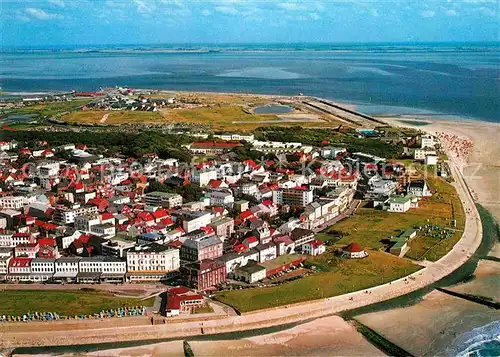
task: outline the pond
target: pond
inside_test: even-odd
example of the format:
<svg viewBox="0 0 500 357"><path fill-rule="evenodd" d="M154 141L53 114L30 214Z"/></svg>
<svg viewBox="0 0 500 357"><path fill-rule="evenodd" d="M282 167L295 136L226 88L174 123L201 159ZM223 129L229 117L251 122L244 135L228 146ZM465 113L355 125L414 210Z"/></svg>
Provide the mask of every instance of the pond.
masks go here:
<svg viewBox="0 0 500 357"><path fill-rule="evenodd" d="M263 106L255 107L254 112L256 114L282 114L289 113L293 112L293 108L283 105L267 105Z"/></svg>
<svg viewBox="0 0 500 357"><path fill-rule="evenodd" d="M0 121L13 123L18 122L29 122L35 120L37 116L36 114L13 114L1 119L2 120Z"/></svg>

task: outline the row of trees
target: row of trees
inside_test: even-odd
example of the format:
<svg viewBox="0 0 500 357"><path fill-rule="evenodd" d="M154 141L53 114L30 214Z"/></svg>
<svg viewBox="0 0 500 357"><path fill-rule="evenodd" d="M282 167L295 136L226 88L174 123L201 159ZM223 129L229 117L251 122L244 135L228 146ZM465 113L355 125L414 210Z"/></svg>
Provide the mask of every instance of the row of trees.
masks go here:
<svg viewBox="0 0 500 357"><path fill-rule="evenodd" d="M330 145L346 147L351 152L355 152L359 151L370 154L388 158L399 158L403 151L403 147L401 144L395 145L384 142L376 138L358 138L356 134L352 133L345 134L329 129L309 129L297 127L262 127L258 128L255 134L256 139L260 140L298 142L311 145L318 145L326 139Z"/></svg>
<svg viewBox="0 0 500 357"><path fill-rule="evenodd" d="M186 135L167 134L157 131L152 130L148 131L128 132L98 131L86 130L88 131L70 132L46 131L2 131L0 135L3 141L13 139L25 143L30 147L36 147L38 141L47 141L51 146L55 146L67 144L83 144L94 147L103 152L107 151L111 153L119 153L134 157L140 157L148 153L156 153L162 158L175 158L181 161L190 162L192 157L189 151L181 146L182 145L191 142L192 138Z"/></svg>

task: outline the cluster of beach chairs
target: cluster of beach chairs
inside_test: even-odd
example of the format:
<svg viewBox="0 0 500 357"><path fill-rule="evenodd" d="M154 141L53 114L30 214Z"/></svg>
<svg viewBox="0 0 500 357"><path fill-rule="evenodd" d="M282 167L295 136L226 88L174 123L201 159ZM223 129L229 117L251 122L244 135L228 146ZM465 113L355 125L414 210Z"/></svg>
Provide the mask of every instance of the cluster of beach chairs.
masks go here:
<svg viewBox="0 0 500 357"><path fill-rule="evenodd" d="M128 307L106 310L94 314L64 315L60 315L54 312L42 312L28 313L16 316L12 316L2 315L0 318L0 322L19 322L42 321L64 320L68 320L72 319L76 320L81 319L94 319L117 318L132 316L146 316L146 306L136 306L134 307Z"/></svg>
<svg viewBox="0 0 500 357"><path fill-rule="evenodd" d="M442 228L441 226L437 225L428 224L417 228L422 231L422 233L433 238L444 239L448 239L452 237L453 236L453 232L451 229L447 228Z"/></svg>

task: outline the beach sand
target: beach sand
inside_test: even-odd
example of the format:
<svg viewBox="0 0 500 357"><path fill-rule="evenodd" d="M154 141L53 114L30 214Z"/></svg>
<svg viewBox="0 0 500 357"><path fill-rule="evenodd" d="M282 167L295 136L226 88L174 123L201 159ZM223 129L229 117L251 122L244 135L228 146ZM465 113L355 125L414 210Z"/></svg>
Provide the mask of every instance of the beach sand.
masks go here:
<svg viewBox="0 0 500 357"><path fill-rule="evenodd" d="M284 331L253 337L232 340L188 341L196 357L249 356L255 357L282 356L320 357L341 356L384 356L384 354L372 345L348 323L338 316L331 316L300 325ZM119 357L184 357L183 340L141 346L103 350L97 352L64 354L58 356Z"/></svg>
<svg viewBox="0 0 500 357"><path fill-rule="evenodd" d="M171 341L162 343L126 348L109 349L93 352L80 352L56 354L37 354L36 357L51 357L55 356L66 357L138 357L184 357L183 341ZM27 354L15 354L16 357L27 357L33 355Z"/></svg>
<svg viewBox="0 0 500 357"><path fill-rule="evenodd" d="M489 323L500 319L500 312L479 304L475 303L437 291L433 291L425 296L419 303L409 307L365 314L355 317L358 321L379 333L390 341L414 355L421 356L447 355L446 349L452 345L455 340L463 334L475 328L483 326Z"/></svg>
<svg viewBox="0 0 500 357"><path fill-rule="evenodd" d="M500 124L480 121L462 120L438 120L426 118L423 120L417 120L410 116L402 116L397 118L386 118L378 117L395 126L402 126L413 127L434 134L443 132L473 141L474 145L469 156L466 161L459 158L455 158L455 162L461 163L465 181L466 181L478 202L494 216L500 222ZM421 125L422 121L428 123L427 125ZM398 121L404 119L404 123Z"/></svg>
<svg viewBox="0 0 500 357"><path fill-rule="evenodd" d="M452 287L447 289L453 291L460 293L473 295L486 298L500 303L500 262L485 260L481 260L474 274L474 278L472 281Z"/></svg>
<svg viewBox="0 0 500 357"><path fill-rule="evenodd" d="M488 256L500 259L500 244L498 241L493 247L489 253Z"/></svg>
<svg viewBox="0 0 500 357"><path fill-rule="evenodd" d="M190 343L195 356L211 357L216 356L253 356L257 357L280 356L312 356L316 357L325 356L380 356L384 354L372 345L348 323L338 316L332 316L315 320L284 331L249 338L227 341L194 341Z"/></svg>

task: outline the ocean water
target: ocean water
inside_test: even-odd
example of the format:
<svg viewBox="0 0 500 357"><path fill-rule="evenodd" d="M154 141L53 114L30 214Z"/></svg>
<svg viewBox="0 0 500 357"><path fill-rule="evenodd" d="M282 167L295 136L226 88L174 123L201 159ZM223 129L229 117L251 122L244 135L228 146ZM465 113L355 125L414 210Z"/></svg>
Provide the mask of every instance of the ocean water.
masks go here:
<svg viewBox="0 0 500 357"><path fill-rule="evenodd" d="M458 337L448 349L447 352L448 356L465 357L495 357L500 355L500 321L495 321L484 326L476 328Z"/></svg>
<svg viewBox="0 0 500 357"><path fill-rule="evenodd" d="M431 44L276 44L256 44L133 46L83 48L79 47L14 49L3 48L0 54L0 85L4 95L17 92L35 92L76 90L81 91L95 90L105 86L129 86L139 88L157 88L177 90L243 92L294 95L302 93L361 105L364 110L373 114L400 113L402 109L407 113L437 113L463 118L500 122L500 43L435 43Z"/></svg>

